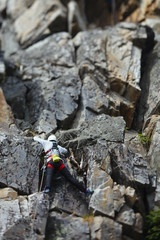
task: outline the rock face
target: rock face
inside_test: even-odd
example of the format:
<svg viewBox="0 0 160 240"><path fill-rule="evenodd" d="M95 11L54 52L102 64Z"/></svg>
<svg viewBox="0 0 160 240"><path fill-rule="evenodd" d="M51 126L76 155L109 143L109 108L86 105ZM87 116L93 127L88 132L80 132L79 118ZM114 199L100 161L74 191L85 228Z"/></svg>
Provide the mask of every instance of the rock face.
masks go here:
<svg viewBox="0 0 160 240"><path fill-rule="evenodd" d="M0 82L3 82L5 77L5 66L3 58L3 53L4 52L0 51Z"/></svg>
<svg viewBox="0 0 160 240"><path fill-rule="evenodd" d="M35 239L113 239L117 240L126 239L141 240L145 237L143 232L145 216L154 206L160 207L159 123L159 43L159 19L149 20L147 15L155 14L155 18L159 11L158 1L141 1L141 5L136 1L116 1L117 6L114 6L115 1L102 1L36 0L19 1L11 0L0 0L0 47L0 168L0 238L4 240L11 239L22 239L26 240ZM78 190L59 173L53 175L52 187L50 195L44 195L42 190L45 185L45 179L46 173L41 170L44 160L44 153L40 145L33 141L33 135L39 135L45 139L52 133L56 134L59 144L70 150L64 163L74 177L80 181L87 188L95 190L92 195L88 196ZM106 23L116 23L119 19L123 21L113 26L106 26ZM136 23L146 18L142 24ZM129 17L134 20L128 23ZM104 28L95 28L100 26Z"/></svg>
<svg viewBox="0 0 160 240"><path fill-rule="evenodd" d="M14 26L15 26L15 31L17 35L18 40L22 45L27 46L36 41L42 39L45 35L46 34L50 34L50 32L65 31L66 29L65 27L64 29L66 18L66 12L65 7L63 10L63 8L60 1L58 0L52 1L48 0L44 2L45 1L39 1L36 0L32 6L23 13L25 14L20 15L20 17L16 19ZM62 26L62 28L59 27Z"/></svg>
<svg viewBox="0 0 160 240"><path fill-rule="evenodd" d="M14 121L13 115L11 110L9 106L6 102L3 92L3 91L0 87L0 123L1 125L4 124L8 126L9 125L13 123Z"/></svg>

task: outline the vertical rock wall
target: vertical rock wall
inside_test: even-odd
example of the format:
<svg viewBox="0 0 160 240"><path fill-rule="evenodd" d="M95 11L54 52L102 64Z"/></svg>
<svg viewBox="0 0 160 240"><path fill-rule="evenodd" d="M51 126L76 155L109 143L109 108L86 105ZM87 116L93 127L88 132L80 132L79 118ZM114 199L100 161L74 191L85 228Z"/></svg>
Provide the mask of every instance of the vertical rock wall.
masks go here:
<svg viewBox="0 0 160 240"><path fill-rule="evenodd" d="M49 1L33 0L28 1L0 0L1 28L1 47L0 64L0 204L1 225L0 230L0 238L5 239L69 239L144 239L143 228L146 214L155 207L159 207L160 202L159 179L159 76L158 72L159 50L159 20L157 16L159 9L158 1L142 1L139 7L139 1L116 1L115 9L110 1L101 0L91 5L90 1ZM73 176L83 183L86 188L94 189L94 193L89 197L79 191L59 174L53 176L53 187L50 195L43 195L40 186L44 187L42 168L44 153L40 145L33 141L33 136L38 135L43 138L47 138L52 132L56 134L59 144L67 148L69 152L65 164ZM153 13L157 20L146 19L143 23L137 24ZM120 20L127 20L112 26L106 26Z"/></svg>

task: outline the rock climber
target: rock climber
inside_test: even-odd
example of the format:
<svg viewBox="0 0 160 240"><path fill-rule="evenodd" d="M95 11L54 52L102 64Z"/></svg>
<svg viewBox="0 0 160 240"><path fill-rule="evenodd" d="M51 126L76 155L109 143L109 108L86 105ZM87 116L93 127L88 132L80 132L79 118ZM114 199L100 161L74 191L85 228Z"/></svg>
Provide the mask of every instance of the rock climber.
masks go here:
<svg viewBox="0 0 160 240"><path fill-rule="evenodd" d="M47 140L44 140L38 137L39 136L34 136L34 140L38 142L43 146L45 153L45 158L47 163L46 166L47 167L46 174L46 179L45 184L44 193L49 193L51 189L51 187L52 177L55 172L58 171L70 182L76 186L80 191L86 193L84 194L89 195L93 193L94 192L89 189L86 189L82 184L73 177L63 163L63 161L61 157L67 154L68 153L67 149L64 148L57 144L57 140L55 135L50 135Z"/></svg>

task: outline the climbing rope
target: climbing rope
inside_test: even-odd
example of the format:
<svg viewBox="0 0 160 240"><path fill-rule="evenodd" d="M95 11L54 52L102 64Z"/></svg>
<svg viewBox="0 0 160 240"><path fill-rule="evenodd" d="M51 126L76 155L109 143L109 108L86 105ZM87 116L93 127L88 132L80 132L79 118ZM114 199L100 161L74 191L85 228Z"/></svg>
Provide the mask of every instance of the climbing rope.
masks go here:
<svg viewBox="0 0 160 240"><path fill-rule="evenodd" d="M46 168L44 163L41 169L42 170L43 169L41 181L40 185L39 192L41 191L44 177L45 169Z"/></svg>

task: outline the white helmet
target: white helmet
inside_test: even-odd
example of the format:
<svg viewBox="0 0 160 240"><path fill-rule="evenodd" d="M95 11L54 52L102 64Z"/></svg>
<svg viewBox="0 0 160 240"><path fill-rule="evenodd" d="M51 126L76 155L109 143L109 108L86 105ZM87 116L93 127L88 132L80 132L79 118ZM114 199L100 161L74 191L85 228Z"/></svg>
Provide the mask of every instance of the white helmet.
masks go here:
<svg viewBox="0 0 160 240"><path fill-rule="evenodd" d="M48 141L57 141L56 136L55 135L51 135L48 137Z"/></svg>

